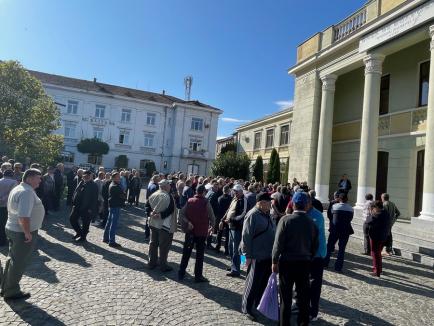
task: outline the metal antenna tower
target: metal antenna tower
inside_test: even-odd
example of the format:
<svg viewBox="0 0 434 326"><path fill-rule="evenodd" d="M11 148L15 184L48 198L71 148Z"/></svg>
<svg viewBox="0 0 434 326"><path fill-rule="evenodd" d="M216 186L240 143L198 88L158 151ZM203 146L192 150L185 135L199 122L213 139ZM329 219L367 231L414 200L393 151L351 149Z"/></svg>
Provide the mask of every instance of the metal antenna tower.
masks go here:
<svg viewBox="0 0 434 326"><path fill-rule="evenodd" d="M185 92L185 99L186 101L190 101L191 89L193 81L193 77L191 76L187 76L184 78Z"/></svg>

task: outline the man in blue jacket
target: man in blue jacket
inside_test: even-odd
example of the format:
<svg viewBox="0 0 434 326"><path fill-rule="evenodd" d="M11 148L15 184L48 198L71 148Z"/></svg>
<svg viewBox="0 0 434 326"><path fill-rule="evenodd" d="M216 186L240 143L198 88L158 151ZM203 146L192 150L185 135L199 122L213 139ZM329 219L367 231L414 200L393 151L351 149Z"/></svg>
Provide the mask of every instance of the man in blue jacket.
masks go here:
<svg viewBox="0 0 434 326"><path fill-rule="evenodd" d="M343 265L346 246L350 235L354 233L351 223L354 213L352 206L348 204L348 198L346 193L339 193L338 202L333 205L332 210L332 218L329 229L330 231L327 244L327 254L324 263L325 268L328 267L331 255L334 251L336 243L338 242L339 248L335 265L335 270L338 272L342 272Z"/></svg>
<svg viewBox="0 0 434 326"><path fill-rule="evenodd" d="M311 282L310 297L310 320L313 321L317 320L318 316L319 308L319 302L320 298L323 279L324 259L326 255L327 251L326 246L325 229L324 216L320 211L313 207L313 199L315 198L310 195L309 196L307 208L307 215L311 217L317 227L318 231L318 242L319 244L318 249L311 263L310 278Z"/></svg>

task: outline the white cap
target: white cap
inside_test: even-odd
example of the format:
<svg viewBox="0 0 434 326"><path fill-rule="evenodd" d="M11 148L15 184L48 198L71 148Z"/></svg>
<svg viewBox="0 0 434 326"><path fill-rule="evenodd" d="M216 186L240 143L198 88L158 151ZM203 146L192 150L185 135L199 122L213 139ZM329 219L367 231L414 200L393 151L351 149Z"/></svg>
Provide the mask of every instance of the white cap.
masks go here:
<svg viewBox="0 0 434 326"><path fill-rule="evenodd" d="M212 185L208 183L208 184L205 185L205 189L208 191L209 190L213 187Z"/></svg>
<svg viewBox="0 0 434 326"><path fill-rule="evenodd" d="M243 189L241 185L240 184L236 184L233 186L233 190L239 192L243 191Z"/></svg>

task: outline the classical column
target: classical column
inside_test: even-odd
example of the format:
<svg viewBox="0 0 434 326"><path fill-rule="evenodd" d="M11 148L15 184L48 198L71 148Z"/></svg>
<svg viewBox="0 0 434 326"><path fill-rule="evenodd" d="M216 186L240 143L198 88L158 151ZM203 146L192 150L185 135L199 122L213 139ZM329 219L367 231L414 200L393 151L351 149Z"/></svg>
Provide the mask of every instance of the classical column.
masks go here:
<svg viewBox="0 0 434 326"><path fill-rule="evenodd" d="M434 24L429 28L431 39L430 47L431 53L429 83L427 115L426 130L425 151L424 172L422 212L419 218L423 220L427 220L434 223Z"/></svg>
<svg viewBox="0 0 434 326"><path fill-rule="evenodd" d="M327 203L329 198L329 187L331 162L332 140L333 119L334 103L335 84L337 77L336 75L328 75L321 77L322 85L322 95L320 117L320 121L318 137L317 160L316 165L315 188L317 195L317 199L323 203Z"/></svg>
<svg viewBox="0 0 434 326"><path fill-rule="evenodd" d="M358 178L357 200L356 207L363 207L365 200L365 195L368 193L375 195L378 147L378 128L379 114L380 92L382 69L382 64L385 56L379 54L371 54L364 58L365 68L364 94L361 133Z"/></svg>

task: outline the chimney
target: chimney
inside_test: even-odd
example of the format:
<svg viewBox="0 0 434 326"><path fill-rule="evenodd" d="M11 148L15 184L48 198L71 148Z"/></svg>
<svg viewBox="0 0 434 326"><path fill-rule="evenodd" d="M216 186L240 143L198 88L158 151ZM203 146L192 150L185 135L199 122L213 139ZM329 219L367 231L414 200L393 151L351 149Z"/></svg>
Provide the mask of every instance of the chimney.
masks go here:
<svg viewBox="0 0 434 326"><path fill-rule="evenodd" d="M93 80L93 81L95 85L97 80L95 76Z"/></svg>
<svg viewBox="0 0 434 326"><path fill-rule="evenodd" d="M165 90L163 88L162 93L162 95L165 95Z"/></svg>

